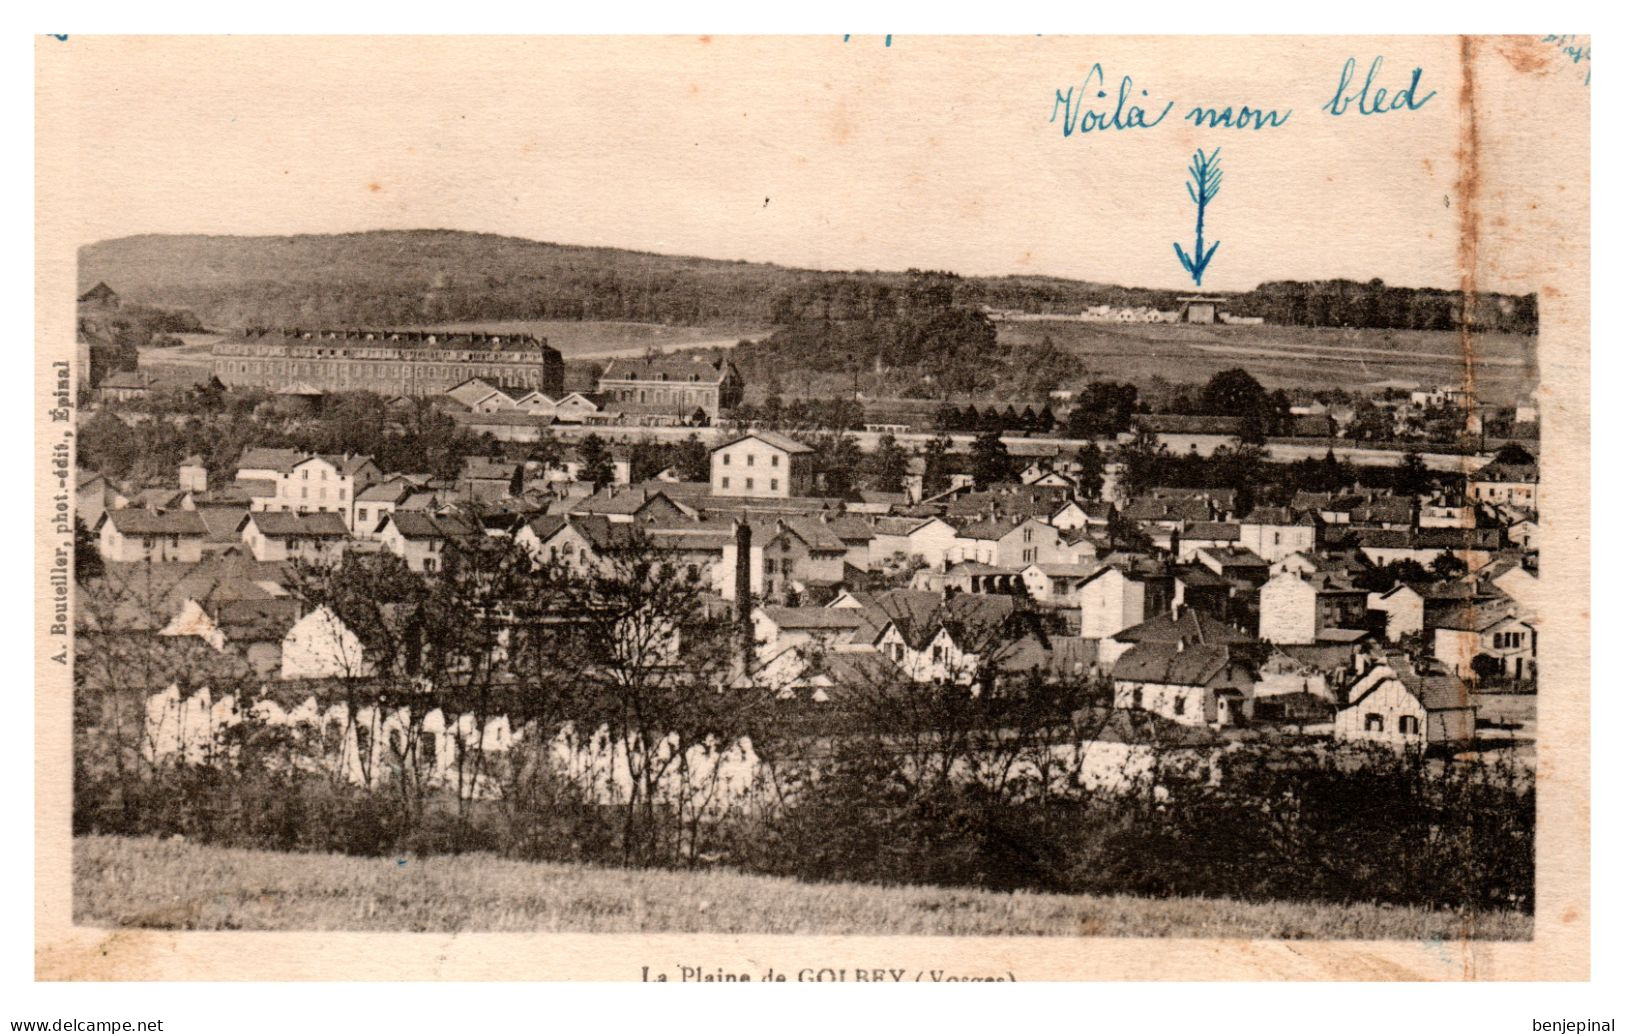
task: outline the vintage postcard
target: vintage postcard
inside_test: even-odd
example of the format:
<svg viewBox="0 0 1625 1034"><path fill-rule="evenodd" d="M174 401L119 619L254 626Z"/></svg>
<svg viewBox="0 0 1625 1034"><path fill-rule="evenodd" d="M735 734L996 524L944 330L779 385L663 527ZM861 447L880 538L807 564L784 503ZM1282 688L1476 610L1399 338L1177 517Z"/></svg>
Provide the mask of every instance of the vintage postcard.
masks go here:
<svg viewBox="0 0 1625 1034"><path fill-rule="evenodd" d="M42 979L527 979L644 981L1583 980L1589 976L1590 38L1581 36L65 37L37 41L37 976Z"/></svg>

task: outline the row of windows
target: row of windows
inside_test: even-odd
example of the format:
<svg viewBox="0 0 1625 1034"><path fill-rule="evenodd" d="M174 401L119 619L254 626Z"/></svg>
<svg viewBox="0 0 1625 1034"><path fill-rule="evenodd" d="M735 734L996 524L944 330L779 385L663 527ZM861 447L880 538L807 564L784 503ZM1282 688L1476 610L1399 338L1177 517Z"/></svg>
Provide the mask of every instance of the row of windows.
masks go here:
<svg viewBox="0 0 1625 1034"><path fill-rule="evenodd" d="M746 477L744 487L748 490L754 489L754 478ZM770 490L775 491L779 490L779 479L774 478L770 480ZM721 489L727 489L730 487L730 478L726 476L721 478Z"/></svg>
<svg viewBox="0 0 1625 1034"><path fill-rule="evenodd" d="M754 461L756 457L754 453L745 453L745 466L754 466ZM780 465L780 455L776 453L770 456L770 466L776 468ZM722 461L723 465L731 465L731 453L724 452L722 455Z"/></svg>
<svg viewBox="0 0 1625 1034"><path fill-rule="evenodd" d="M534 386L542 380L542 372L537 366L473 366L458 364L438 364L353 361L224 360L216 363L218 372L230 375L327 377L341 382L354 382L394 380L410 376L454 382L476 376L499 379Z"/></svg>
<svg viewBox="0 0 1625 1034"><path fill-rule="evenodd" d="M1398 732L1403 735L1420 735L1420 724L1418 718L1412 715L1400 715L1398 721ZM1370 712L1365 715L1364 727L1365 731L1380 733L1384 731L1384 717L1380 713Z"/></svg>
<svg viewBox="0 0 1625 1034"><path fill-rule="evenodd" d="M1520 648L1523 644L1523 632L1493 633L1493 646L1498 649L1507 648Z"/></svg>

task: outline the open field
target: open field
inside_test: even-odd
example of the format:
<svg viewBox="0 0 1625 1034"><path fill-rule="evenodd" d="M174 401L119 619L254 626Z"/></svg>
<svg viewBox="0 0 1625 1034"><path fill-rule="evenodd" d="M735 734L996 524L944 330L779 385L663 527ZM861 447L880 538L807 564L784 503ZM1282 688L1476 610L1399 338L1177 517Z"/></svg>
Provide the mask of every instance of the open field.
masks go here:
<svg viewBox="0 0 1625 1034"><path fill-rule="evenodd" d="M1206 326L1151 324L1108 324L1032 320L999 324L1002 343L1034 343L1049 335L1059 347L1080 357L1087 379L1118 379L1143 384L1155 374L1171 381L1200 382L1222 369L1241 365L1268 387L1343 387L1354 390L1389 381L1428 385L1461 383L1465 378L1461 337L1453 332L1254 326ZM424 325L401 329L527 333L545 338L569 360L598 360L643 354L647 349L730 348L743 338L759 339L772 333L767 326L677 326L621 321L498 320ZM1478 334L1473 339L1473 381L1482 399L1493 404L1511 403L1537 386L1536 339L1512 334ZM207 365L214 334L185 334L182 348L143 349L142 364Z"/></svg>
<svg viewBox="0 0 1625 1034"><path fill-rule="evenodd" d="M1220 370L1241 365L1268 387L1343 388L1354 390L1389 380L1425 384L1460 384L1466 375L1462 337L1456 332L1242 325L1113 324L1031 320L998 324L1001 343L1036 343L1048 335L1058 347L1077 355L1084 363L1090 379L1114 379L1142 383L1154 374L1176 382L1201 382ZM1473 382L1483 400L1493 403L1511 403L1538 385L1537 338L1503 333L1476 333L1471 338Z"/></svg>
<svg viewBox="0 0 1625 1034"><path fill-rule="evenodd" d="M511 861L484 855L385 859L236 850L154 839L95 836L76 838L74 853L74 916L79 925L190 929L551 932L689 932L786 934L1135 936L1393 940L1436 939L1525 939L1532 935L1532 919L1509 912L1471 917L1395 907L998 893L946 888L813 884L720 871L623 870Z"/></svg>

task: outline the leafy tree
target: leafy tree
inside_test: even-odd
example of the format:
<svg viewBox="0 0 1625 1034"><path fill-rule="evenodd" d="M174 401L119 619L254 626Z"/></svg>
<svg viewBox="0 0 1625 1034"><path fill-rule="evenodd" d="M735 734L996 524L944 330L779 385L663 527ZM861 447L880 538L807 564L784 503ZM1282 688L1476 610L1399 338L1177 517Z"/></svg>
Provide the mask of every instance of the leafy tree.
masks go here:
<svg viewBox="0 0 1625 1034"><path fill-rule="evenodd" d="M876 489L885 492L901 492L908 467L908 455L898 444L894 435L886 433L880 436L875 450L870 458L871 478Z"/></svg>
<svg viewBox="0 0 1625 1034"><path fill-rule="evenodd" d="M1251 375L1241 368L1232 368L1213 375L1201 391L1199 404L1204 414L1239 418L1245 423L1241 438L1247 442L1260 442L1278 428L1286 400L1284 394L1271 395Z"/></svg>
<svg viewBox="0 0 1625 1034"><path fill-rule="evenodd" d="M692 434L675 445L673 462L681 479L690 482L704 482L710 479L710 456L709 451L697 435Z"/></svg>
<svg viewBox="0 0 1625 1034"><path fill-rule="evenodd" d="M1096 437L1127 432L1138 402L1138 390L1134 385L1111 381L1092 382L1085 387L1068 416L1067 432L1070 437Z"/></svg>
<svg viewBox="0 0 1625 1034"><path fill-rule="evenodd" d="M73 557L75 580L81 584L100 578L103 573L104 567L95 536L76 514L74 518Z"/></svg>
<svg viewBox="0 0 1625 1034"><path fill-rule="evenodd" d="M1478 653L1470 660L1470 668L1476 680L1483 682L1498 678L1503 672L1503 662L1495 656L1485 653Z"/></svg>
<svg viewBox="0 0 1625 1034"><path fill-rule="evenodd" d="M812 464L815 474L822 480L824 492L833 496L845 496L852 491L862 458L857 442L851 435L837 431L818 434L806 442L813 448Z"/></svg>
<svg viewBox="0 0 1625 1034"><path fill-rule="evenodd" d="M1404 495L1418 495L1427 492L1432 486L1433 479L1420 455L1412 450L1404 454L1394 477L1394 487L1397 492Z"/></svg>
<svg viewBox="0 0 1625 1034"><path fill-rule="evenodd" d="M1006 447L997 431L989 430L977 435L971 446L971 471L978 487L1009 480L1014 476L1014 465Z"/></svg>
<svg viewBox="0 0 1625 1034"><path fill-rule="evenodd" d="M1077 452L1075 459L1078 468L1075 475L1077 480L1079 493L1086 498L1094 499L1099 497L1103 486L1106 462L1105 453L1091 440Z"/></svg>
<svg viewBox="0 0 1625 1034"><path fill-rule="evenodd" d="M1500 447L1495 454L1494 461L1505 464L1514 465L1531 465L1537 462L1536 458L1520 444L1514 441L1509 441Z"/></svg>
<svg viewBox="0 0 1625 1034"><path fill-rule="evenodd" d="M1436 557L1428 567L1429 571L1435 578L1444 579L1452 579L1467 574L1467 564L1453 553L1445 552Z"/></svg>
<svg viewBox="0 0 1625 1034"><path fill-rule="evenodd" d="M580 443L579 452L581 463L580 479L593 485L596 490L601 490L615 481L614 469L612 457L603 439L595 433L586 436Z"/></svg>
<svg viewBox="0 0 1625 1034"><path fill-rule="evenodd" d="M940 433L925 443L922 452L924 464L922 492L925 497L933 496L945 490L949 482L949 459L953 446L952 440L945 433Z"/></svg>
<svg viewBox="0 0 1625 1034"><path fill-rule="evenodd" d="M1151 433L1142 431L1120 449L1119 459L1125 465L1121 481L1124 491L1130 496L1140 495L1150 488L1163 482L1170 459L1168 447Z"/></svg>

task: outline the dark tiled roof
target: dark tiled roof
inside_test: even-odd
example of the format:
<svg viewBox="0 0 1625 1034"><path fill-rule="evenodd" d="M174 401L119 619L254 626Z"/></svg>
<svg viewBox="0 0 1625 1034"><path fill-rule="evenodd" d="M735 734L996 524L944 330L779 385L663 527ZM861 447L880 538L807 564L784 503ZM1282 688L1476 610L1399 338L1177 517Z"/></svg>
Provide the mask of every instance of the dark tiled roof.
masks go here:
<svg viewBox="0 0 1625 1034"><path fill-rule="evenodd" d="M692 383L715 385L721 383L729 368L725 362L708 361L689 356L659 357L615 358L604 369L600 377L600 386L605 381L623 381L629 383L679 384Z"/></svg>
<svg viewBox="0 0 1625 1034"><path fill-rule="evenodd" d="M794 439L772 431L753 430L736 436L712 449L714 452L749 438L756 438L774 447L792 454L812 453L812 448Z"/></svg>
<svg viewBox="0 0 1625 1034"><path fill-rule="evenodd" d="M275 537L348 538L348 532L342 518L337 513L304 513L273 511L262 511L248 514L239 522L239 526L251 520L263 535Z"/></svg>
<svg viewBox="0 0 1625 1034"><path fill-rule="evenodd" d="M461 538L481 537L482 533L477 524L459 515L453 514L434 515L416 511L397 511L387 515L385 519L393 525L403 537L412 539Z"/></svg>
<svg viewBox="0 0 1625 1034"><path fill-rule="evenodd" d="M1200 645L1250 644L1259 641L1244 631L1227 624L1199 610L1187 607L1183 609L1177 618L1170 613L1160 614L1130 628L1118 632L1112 638L1122 642L1146 643L1151 642L1171 643L1180 641Z"/></svg>
<svg viewBox="0 0 1625 1034"><path fill-rule="evenodd" d="M156 511L139 508L107 510L104 516L121 535L158 535L207 536L208 528L204 521L196 512L182 510Z"/></svg>
<svg viewBox="0 0 1625 1034"><path fill-rule="evenodd" d="M1206 686L1222 674L1229 665L1230 655L1227 647L1211 645L1189 645L1182 648L1176 643L1155 642L1138 645L1123 654L1112 668L1112 679L1121 681L1190 686Z"/></svg>
<svg viewBox="0 0 1625 1034"><path fill-rule="evenodd" d="M1539 479L1539 466L1534 464L1512 464L1497 462L1492 462L1469 475L1469 480L1477 482L1520 483L1536 483Z"/></svg>
<svg viewBox="0 0 1625 1034"><path fill-rule="evenodd" d="M856 608L798 607L766 606L761 609L767 618L783 629L812 630L831 630L854 629L862 627L866 622Z"/></svg>
<svg viewBox="0 0 1625 1034"><path fill-rule="evenodd" d="M1187 524L1182 534L1182 540L1229 541L1240 541L1240 524L1231 522L1198 521Z"/></svg>

